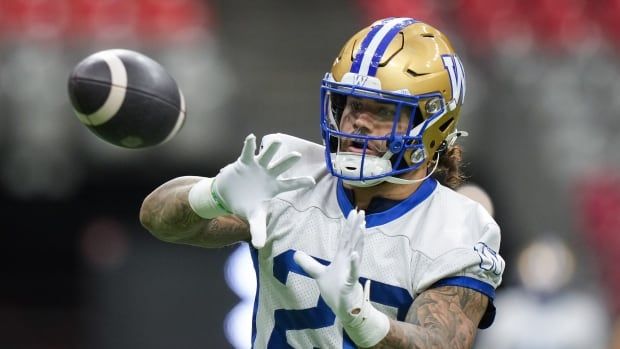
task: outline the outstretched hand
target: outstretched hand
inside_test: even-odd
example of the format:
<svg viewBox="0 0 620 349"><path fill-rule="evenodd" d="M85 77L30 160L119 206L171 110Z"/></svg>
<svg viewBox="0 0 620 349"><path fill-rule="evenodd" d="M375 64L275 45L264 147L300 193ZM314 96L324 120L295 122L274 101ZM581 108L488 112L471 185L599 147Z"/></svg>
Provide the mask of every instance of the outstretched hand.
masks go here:
<svg viewBox="0 0 620 349"><path fill-rule="evenodd" d="M267 201L281 193L312 186L316 183L312 177L298 177L285 179L277 178L297 163L301 157L301 153L293 152L287 154L277 161L272 161L281 145L281 141L275 140L256 155L256 137L252 133L246 137L240 157L234 162L223 168L215 178L213 186L213 193L224 209L247 220L250 226L252 244L256 249L264 246L266 238L266 209Z"/></svg>
<svg viewBox="0 0 620 349"><path fill-rule="evenodd" d="M363 290L361 285L358 281L359 275L359 267L362 255L364 243L363 237L365 230L365 212L361 211L351 210L348 216L341 234L335 256L328 266L323 265L302 251L297 251L294 256L295 262L308 274L316 280L323 298L328 305L343 322L349 319L354 312L358 312L363 302Z"/></svg>
<svg viewBox="0 0 620 349"><path fill-rule="evenodd" d="M316 281L322 298L340 320L349 337L360 347L372 347L388 334L390 323L386 315L374 308L370 302L370 280L366 281L364 287L358 282L361 260L364 247L365 223L365 211L351 210L347 218L339 240L337 251L331 263L326 267L302 251L297 251L294 256L295 262L310 276Z"/></svg>

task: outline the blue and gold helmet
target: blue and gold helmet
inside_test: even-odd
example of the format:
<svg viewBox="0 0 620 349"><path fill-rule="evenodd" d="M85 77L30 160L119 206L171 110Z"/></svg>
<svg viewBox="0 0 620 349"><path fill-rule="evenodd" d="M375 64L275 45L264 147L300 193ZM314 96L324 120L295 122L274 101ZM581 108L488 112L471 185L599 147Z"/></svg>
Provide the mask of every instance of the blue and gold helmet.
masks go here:
<svg viewBox="0 0 620 349"><path fill-rule="evenodd" d="M456 126L465 94L465 76L462 64L446 36L430 25L408 18L387 18L376 22L355 34L343 47L329 72L322 81L321 92L321 127L326 149L326 162L332 174L353 185L360 186L370 186L385 181L393 183L411 183L412 181L400 178L402 174L417 170L437 159L439 153L454 141L457 135ZM365 112L372 113L373 118L364 118Z"/></svg>

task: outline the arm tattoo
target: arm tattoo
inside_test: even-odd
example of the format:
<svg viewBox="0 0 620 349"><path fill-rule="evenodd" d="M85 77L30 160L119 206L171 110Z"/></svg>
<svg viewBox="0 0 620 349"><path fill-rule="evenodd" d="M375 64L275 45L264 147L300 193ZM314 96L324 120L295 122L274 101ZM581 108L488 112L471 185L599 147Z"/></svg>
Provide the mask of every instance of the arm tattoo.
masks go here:
<svg viewBox="0 0 620 349"><path fill-rule="evenodd" d="M164 232L175 231L184 231L202 221L202 218L197 215L191 208L187 199L188 193L194 182L186 183L180 181L174 185L164 186L159 188L146 198L141 211L141 221L147 222L148 227Z"/></svg>
<svg viewBox="0 0 620 349"><path fill-rule="evenodd" d="M452 286L444 286L425 291L415 299L404 322L390 320L390 329L386 337L373 348L472 348L478 324L487 307L488 301L486 296L474 290L462 287Z"/></svg>
<svg viewBox="0 0 620 349"><path fill-rule="evenodd" d="M143 226L149 230L155 236L164 241L182 243L206 247L219 247L243 240L249 237L249 228L245 222L234 216L224 216L209 220L203 219L192 210L187 199L189 191L194 184L203 178L200 177L179 177L164 184L147 196L142 205L140 212L140 220Z"/></svg>

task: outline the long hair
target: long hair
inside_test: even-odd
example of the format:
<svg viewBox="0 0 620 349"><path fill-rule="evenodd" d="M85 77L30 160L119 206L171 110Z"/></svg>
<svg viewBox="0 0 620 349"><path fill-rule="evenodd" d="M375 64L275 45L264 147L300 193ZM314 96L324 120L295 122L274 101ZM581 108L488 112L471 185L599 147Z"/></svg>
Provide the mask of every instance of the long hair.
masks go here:
<svg viewBox="0 0 620 349"><path fill-rule="evenodd" d="M461 185L466 180L462 167L463 167L462 162L463 150L461 146L456 144L441 152L438 160L439 162L433 176L436 179L442 184L454 189ZM430 166L434 166L433 162Z"/></svg>

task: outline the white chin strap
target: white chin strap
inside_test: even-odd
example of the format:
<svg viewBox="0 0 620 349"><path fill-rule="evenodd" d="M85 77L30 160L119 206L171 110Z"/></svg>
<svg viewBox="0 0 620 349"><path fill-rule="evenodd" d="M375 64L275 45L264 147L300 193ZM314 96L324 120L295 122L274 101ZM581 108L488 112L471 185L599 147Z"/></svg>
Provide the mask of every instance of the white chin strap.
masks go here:
<svg viewBox="0 0 620 349"><path fill-rule="evenodd" d="M340 153L332 153L332 167L338 174L349 177L359 177L362 169L361 165L362 161L362 155L358 153L342 152ZM371 176L381 175L392 171L392 165L389 159L392 154L388 152L381 157L370 155L365 156L363 171L364 175ZM343 180L344 183L358 187L368 187L376 185L383 182L387 182L397 184L412 184L424 181L433 174L437 167L439 161L435 161L434 168L424 178L411 180L390 176L368 180Z"/></svg>

